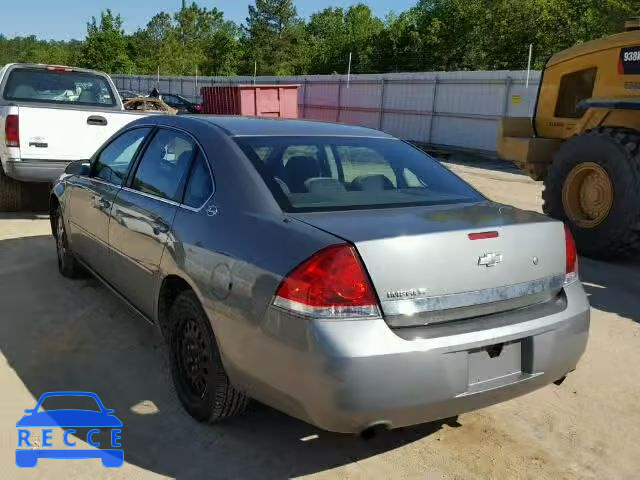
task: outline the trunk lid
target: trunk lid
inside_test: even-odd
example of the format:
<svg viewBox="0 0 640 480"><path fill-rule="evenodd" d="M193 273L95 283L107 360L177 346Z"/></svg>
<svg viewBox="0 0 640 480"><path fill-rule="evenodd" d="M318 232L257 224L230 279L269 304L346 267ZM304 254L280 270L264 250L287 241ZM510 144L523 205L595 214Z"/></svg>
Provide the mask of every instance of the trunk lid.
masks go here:
<svg viewBox="0 0 640 480"><path fill-rule="evenodd" d="M539 214L491 203L469 205L293 214L291 216L354 244L360 255L371 278L387 322L394 326L422 325L495 313L542 302L555 296L562 287L565 270L564 228L562 223ZM497 237L471 240L469 234L489 231L497 231Z"/></svg>
<svg viewBox="0 0 640 480"><path fill-rule="evenodd" d="M51 107L37 107L19 106L20 147L21 157L25 159L44 160L61 160L70 161L90 158L97 149L112 135L122 127L139 117L139 114L116 110L73 108Z"/></svg>

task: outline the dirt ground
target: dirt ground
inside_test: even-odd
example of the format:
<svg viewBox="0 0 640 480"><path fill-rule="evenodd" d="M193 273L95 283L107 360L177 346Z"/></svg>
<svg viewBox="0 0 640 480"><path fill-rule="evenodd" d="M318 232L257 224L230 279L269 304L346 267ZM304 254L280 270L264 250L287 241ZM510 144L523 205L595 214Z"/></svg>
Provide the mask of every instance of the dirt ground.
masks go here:
<svg viewBox="0 0 640 480"><path fill-rule="evenodd" d="M2 478L150 478L155 477L264 479L294 477L357 479L387 478L454 479L494 478L561 479L565 478L638 479L640 464L640 261L605 263L582 259L581 275L593 306L591 335L587 350L578 368L561 386L550 386L526 396L458 417L458 423L422 425L390 432L366 442L356 437L327 433L264 406L254 405L245 416L216 426L199 425L183 412L172 389L161 339L153 328L135 316L95 279L69 281L57 275L54 244L45 215L0 215L0 469ZM18 470L13 461L18 436L15 425L25 408L33 408L41 393L54 390L82 390L96 392L124 423L122 438L126 464L122 468L106 470L98 460L42 460L34 470ZM470 166L468 161L452 159L451 168L492 199L524 208L540 210L541 185L514 171L492 163ZM85 443L83 437L75 439L80 447Z"/></svg>

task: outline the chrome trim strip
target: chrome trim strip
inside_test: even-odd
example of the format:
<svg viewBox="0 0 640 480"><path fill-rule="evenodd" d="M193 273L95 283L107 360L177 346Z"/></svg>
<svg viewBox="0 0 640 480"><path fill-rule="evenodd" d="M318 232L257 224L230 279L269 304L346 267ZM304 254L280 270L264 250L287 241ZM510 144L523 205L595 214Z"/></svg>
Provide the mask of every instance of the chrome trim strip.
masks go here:
<svg viewBox="0 0 640 480"><path fill-rule="evenodd" d="M122 190L129 192L138 194L142 196L156 200L174 206L180 206L180 203L169 199L164 198L151 194L130 188L131 187L122 187Z"/></svg>
<svg viewBox="0 0 640 480"><path fill-rule="evenodd" d="M556 275L535 280L511 285L460 293L399 300L381 300L381 306L385 315L413 315L417 313L441 311L455 308L466 307L513 299L521 297L536 295L548 291L559 291L563 287L565 280L565 275Z"/></svg>
<svg viewBox="0 0 640 480"><path fill-rule="evenodd" d="M380 313L377 305L351 306L319 307L309 306L293 300L283 298L276 295L272 302L274 306L287 311L296 313L305 317L316 319L346 319L369 318L380 318Z"/></svg>

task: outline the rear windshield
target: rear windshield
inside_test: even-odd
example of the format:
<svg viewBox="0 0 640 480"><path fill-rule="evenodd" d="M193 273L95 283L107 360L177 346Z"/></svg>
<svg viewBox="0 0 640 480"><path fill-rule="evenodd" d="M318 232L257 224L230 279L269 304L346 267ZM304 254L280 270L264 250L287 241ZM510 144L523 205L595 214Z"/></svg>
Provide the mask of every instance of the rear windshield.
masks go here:
<svg viewBox="0 0 640 480"><path fill-rule="evenodd" d="M293 212L304 212L448 204L481 201L483 197L471 187L423 152L399 140L353 137L270 137L235 137L236 141L260 173L283 210Z"/></svg>
<svg viewBox="0 0 640 480"><path fill-rule="evenodd" d="M4 89L4 98L8 100L43 103L85 106L112 106L116 104L114 95L105 78L91 73L68 71L60 71L24 68L18 68L11 71Z"/></svg>

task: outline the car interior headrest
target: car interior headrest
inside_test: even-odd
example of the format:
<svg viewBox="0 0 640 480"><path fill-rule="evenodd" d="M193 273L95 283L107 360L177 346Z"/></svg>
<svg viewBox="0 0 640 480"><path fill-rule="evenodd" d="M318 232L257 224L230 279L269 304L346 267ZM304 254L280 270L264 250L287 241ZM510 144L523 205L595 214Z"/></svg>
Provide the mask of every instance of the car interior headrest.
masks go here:
<svg viewBox="0 0 640 480"><path fill-rule="evenodd" d="M327 193L346 192L346 188L338 179L326 177L314 177L306 180L304 184L306 188L309 193Z"/></svg>
<svg viewBox="0 0 640 480"><path fill-rule="evenodd" d="M371 175L364 175L356 177L351 183L351 190L368 191L393 190L395 187L389 178L382 174L373 174Z"/></svg>

